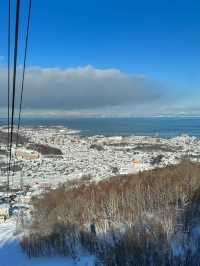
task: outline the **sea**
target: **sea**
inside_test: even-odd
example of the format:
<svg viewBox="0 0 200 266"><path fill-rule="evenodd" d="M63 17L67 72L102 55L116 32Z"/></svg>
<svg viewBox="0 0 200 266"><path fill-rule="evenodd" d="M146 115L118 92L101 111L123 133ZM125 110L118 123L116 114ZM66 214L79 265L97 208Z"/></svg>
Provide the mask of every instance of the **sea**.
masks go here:
<svg viewBox="0 0 200 266"><path fill-rule="evenodd" d="M52 116L54 117L24 117L22 120L22 126L63 126L77 131L80 135L85 136L101 135L108 136L128 136L132 135L145 136L158 136L164 138L169 138L186 134L192 136L200 137L200 117L152 117L110 118L71 118ZM0 125L6 125L8 119L4 118L0 118Z"/></svg>

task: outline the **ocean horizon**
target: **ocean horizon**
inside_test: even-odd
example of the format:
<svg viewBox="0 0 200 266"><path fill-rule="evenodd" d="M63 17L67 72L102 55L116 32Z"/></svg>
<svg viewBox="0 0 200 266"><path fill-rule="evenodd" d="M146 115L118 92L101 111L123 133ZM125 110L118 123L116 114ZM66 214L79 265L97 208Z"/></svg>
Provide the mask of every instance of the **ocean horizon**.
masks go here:
<svg viewBox="0 0 200 266"><path fill-rule="evenodd" d="M141 117L93 117L87 118L73 117L73 118L53 116L51 117L45 117L39 116L37 117L23 117L21 125L24 126L63 126L80 132L80 135L87 136L99 135L110 136L128 136L132 135L147 136L159 136L164 138L168 138L183 135L181 134L186 134L190 136L200 137L200 117L197 116L193 117L186 116L182 117L165 116ZM7 118L1 116L0 121L0 126L4 126L7 125Z"/></svg>

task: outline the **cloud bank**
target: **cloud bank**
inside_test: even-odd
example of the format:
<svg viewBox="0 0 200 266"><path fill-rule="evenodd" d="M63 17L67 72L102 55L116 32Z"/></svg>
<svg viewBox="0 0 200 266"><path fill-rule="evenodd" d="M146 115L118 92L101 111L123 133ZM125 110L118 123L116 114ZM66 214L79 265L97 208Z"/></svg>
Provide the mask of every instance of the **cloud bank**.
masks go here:
<svg viewBox="0 0 200 266"><path fill-rule="evenodd" d="M23 107L26 108L55 109L68 110L85 109L119 105L130 103L137 104L153 102L161 96L159 88L153 81L146 77L141 75L135 76L124 73L117 69L97 69L91 66L87 66L85 67L69 68L65 69L55 68L48 68L34 67L27 69L25 81ZM7 105L7 70L1 67L0 72L0 91L1 95L0 100L0 107L3 107ZM19 99L20 80L18 80L17 88L18 90L17 94ZM21 78L21 70L19 67L18 73Z"/></svg>

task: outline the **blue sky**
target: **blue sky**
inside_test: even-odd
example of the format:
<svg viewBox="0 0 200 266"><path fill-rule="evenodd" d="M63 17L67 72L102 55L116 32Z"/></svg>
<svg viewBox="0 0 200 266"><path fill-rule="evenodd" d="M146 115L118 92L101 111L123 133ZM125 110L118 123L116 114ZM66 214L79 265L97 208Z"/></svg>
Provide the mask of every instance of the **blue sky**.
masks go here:
<svg viewBox="0 0 200 266"><path fill-rule="evenodd" d="M145 0L136 1L102 0L71 1L61 0L33 0L32 16L28 62L29 66L37 66L41 68L69 68L84 67L89 65L97 69L117 69L128 75L145 75L159 83L164 97L169 98L171 104L183 108L187 106L198 106L200 95L199 85L200 81L199 75L200 67L200 2L193 0L153 1ZM2 22L0 28L1 49L0 56L5 57L1 61L2 67L6 62L6 51L7 47L6 38L6 21L7 1L3 0L0 4L0 15ZM28 1L22 0L22 15L26 9ZM24 22L22 18L22 27L20 43L22 49L23 40L22 36Z"/></svg>

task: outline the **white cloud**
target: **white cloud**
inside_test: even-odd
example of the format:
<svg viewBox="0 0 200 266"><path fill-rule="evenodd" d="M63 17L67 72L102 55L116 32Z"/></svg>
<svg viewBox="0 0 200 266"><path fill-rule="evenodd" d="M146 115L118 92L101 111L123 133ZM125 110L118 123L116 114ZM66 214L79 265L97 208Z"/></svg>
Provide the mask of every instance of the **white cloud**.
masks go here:
<svg viewBox="0 0 200 266"><path fill-rule="evenodd" d="M124 73L117 69L97 69L91 66L84 67L70 68L65 69L55 68L48 68L34 67L27 69L25 81L23 106L31 108L55 108L59 109L72 110L84 108L86 109L91 108L107 106L112 106L130 103L138 104L147 102L151 102L160 97L160 92L155 82L146 77L141 75L135 76ZM0 107L7 105L7 93L6 88L7 76L6 69L0 68L0 90L1 94L0 101ZM20 81L17 83L18 95L19 96ZM21 67L17 70L19 75L21 78Z"/></svg>

